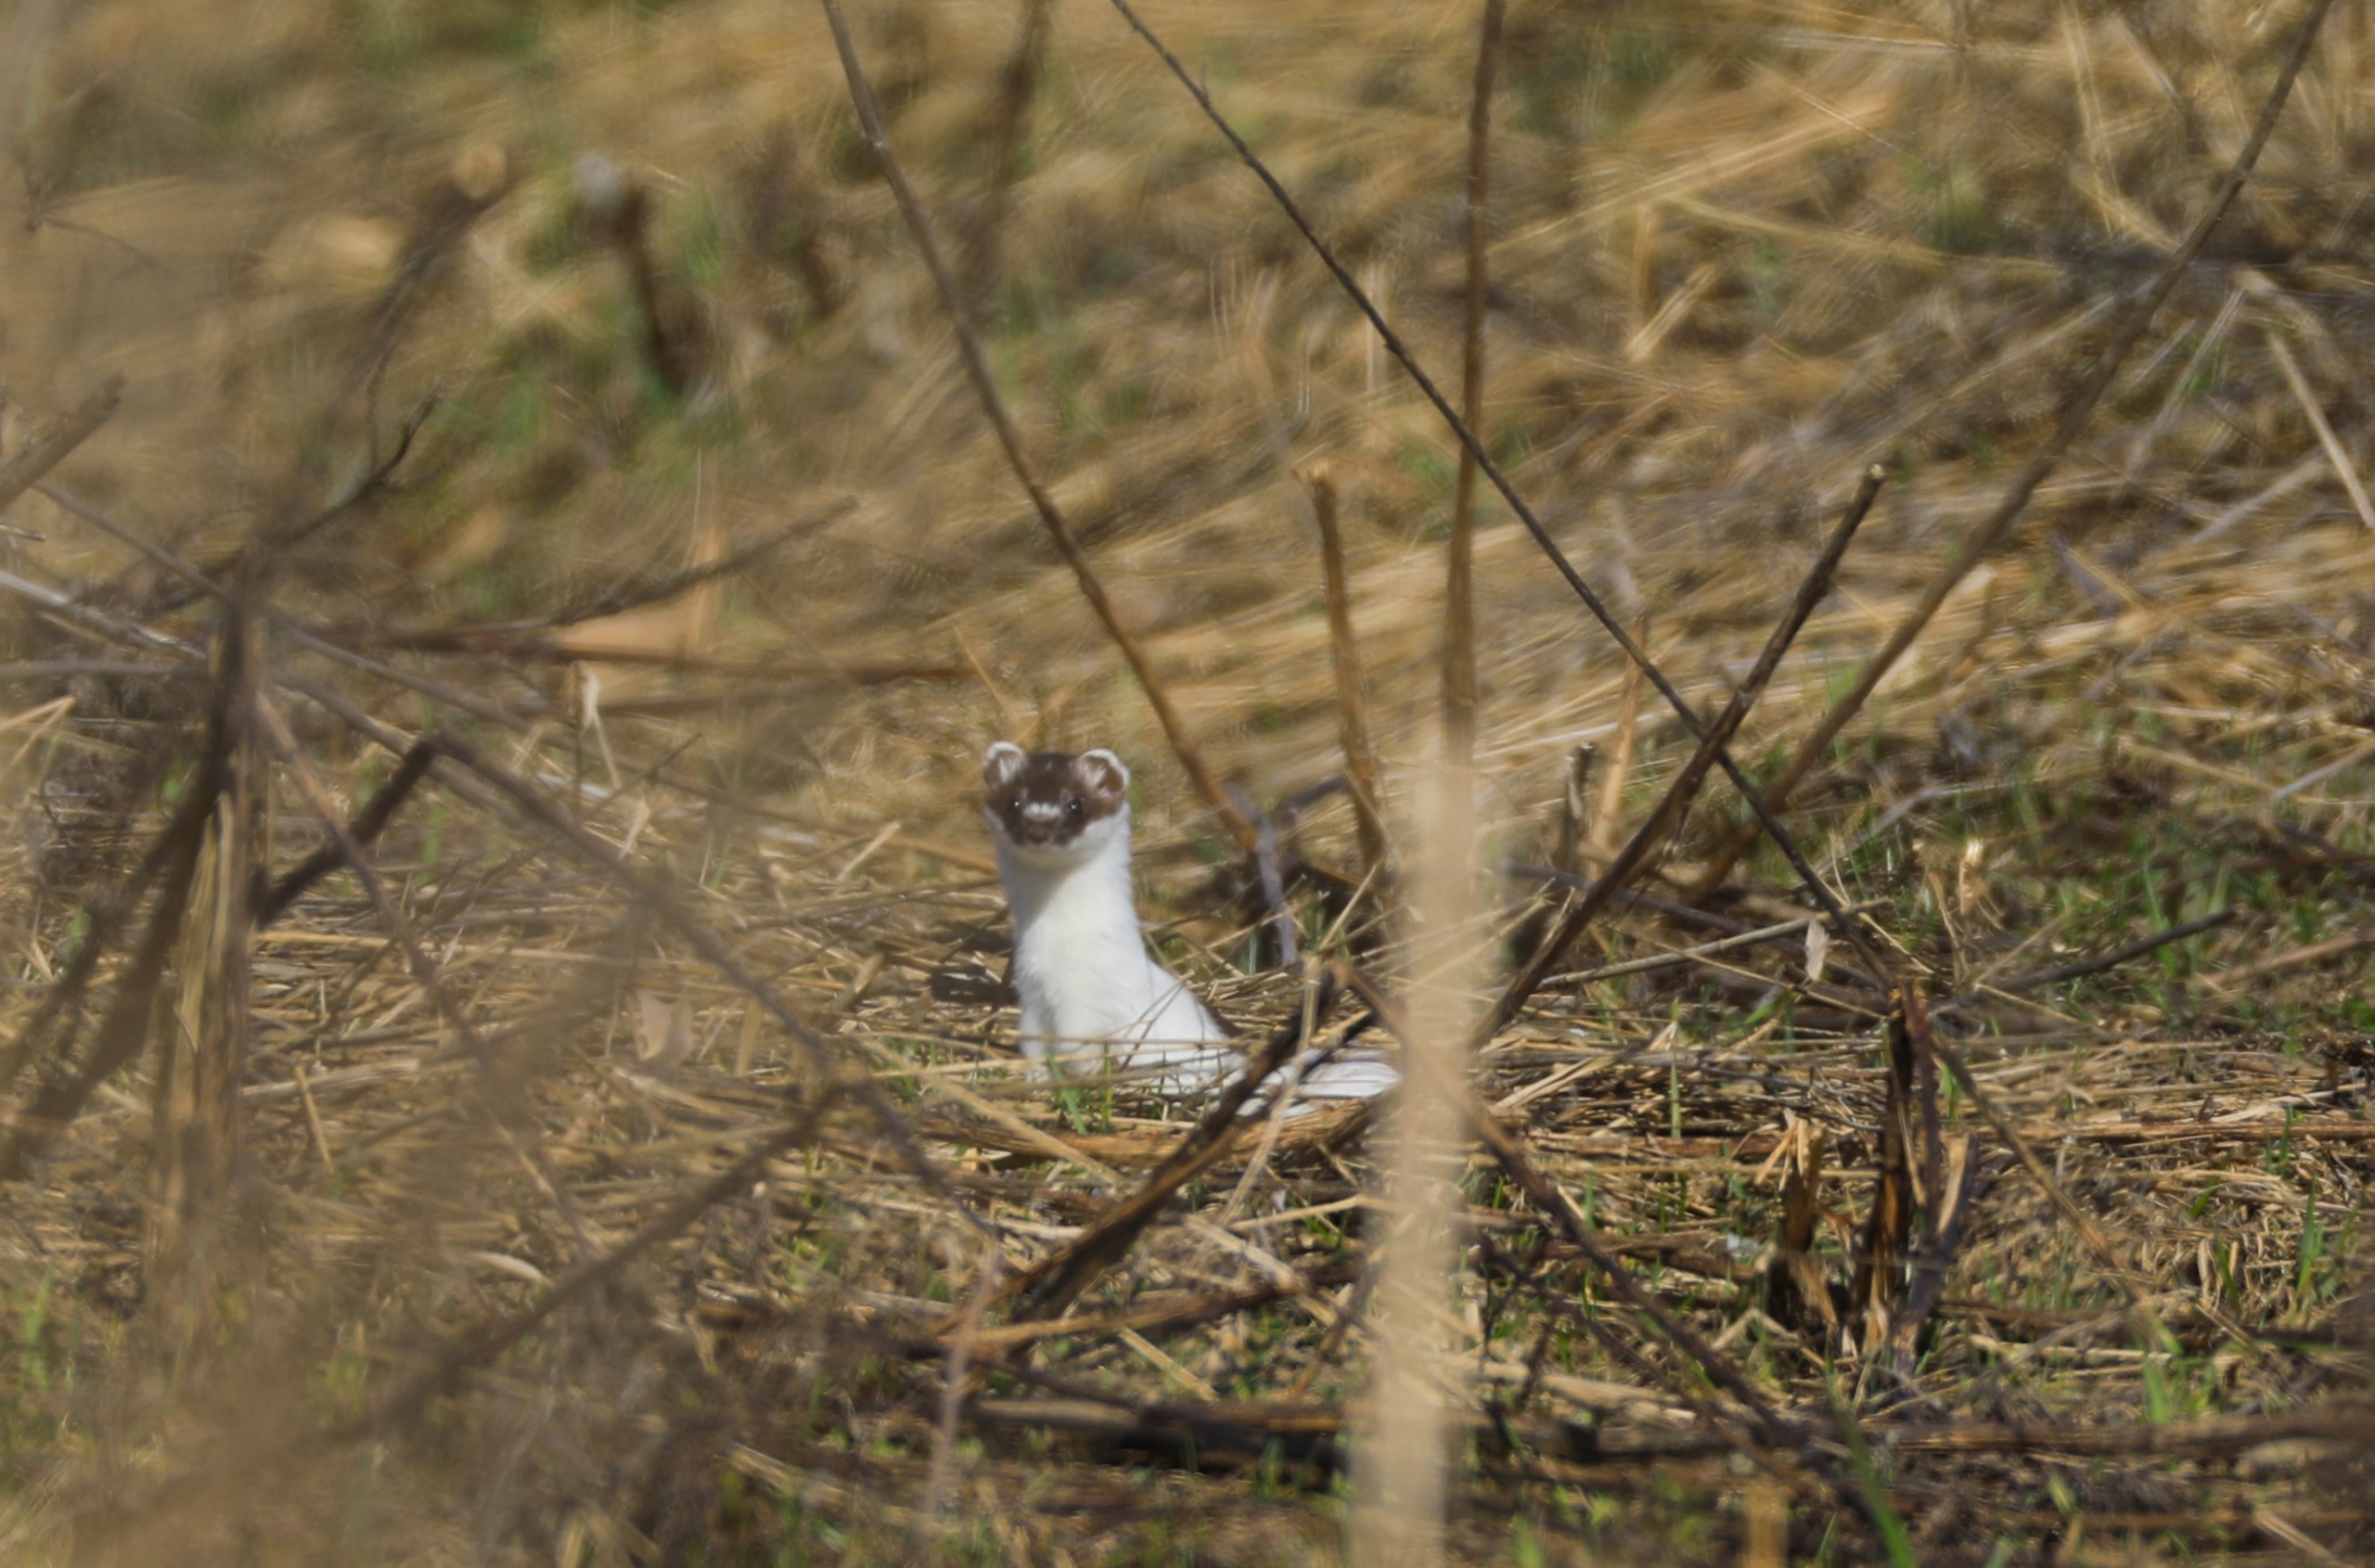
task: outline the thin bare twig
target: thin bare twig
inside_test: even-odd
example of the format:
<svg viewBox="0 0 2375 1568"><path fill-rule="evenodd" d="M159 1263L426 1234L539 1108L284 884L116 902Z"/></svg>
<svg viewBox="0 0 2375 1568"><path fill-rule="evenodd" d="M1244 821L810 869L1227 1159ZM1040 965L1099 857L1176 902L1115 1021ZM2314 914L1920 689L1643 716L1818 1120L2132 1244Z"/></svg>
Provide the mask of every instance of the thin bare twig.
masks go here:
<svg viewBox="0 0 2375 1568"><path fill-rule="evenodd" d="M1503 0L1486 0L1483 12L1470 118L1469 159L1466 182L1467 265L1462 373L1461 414L1470 430L1482 434L1486 317L1489 286L1487 209L1489 193L1491 103L1505 7ZM1475 456L1463 444L1459 456L1447 556L1443 677L1443 709L1446 753L1461 768L1472 764L1478 695L1472 596L1472 572L1476 469Z"/></svg>
<svg viewBox="0 0 2375 1568"><path fill-rule="evenodd" d="M1577 744L1569 753L1549 854L1551 878L1527 896L1528 913L1511 935L1508 949L1521 962L1538 948L1567 896L1560 890L1560 878L1576 879L1568 884L1588 889L1590 880L1576 876L1587 831L1584 799L1597 749L1588 741Z"/></svg>
<svg viewBox="0 0 2375 1568"><path fill-rule="evenodd" d="M1802 919L1778 923L1673 951L1596 967L1590 970L1549 977L1552 983L1579 986L1632 974L1687 965L1696 959L1760 945L1802 937L1809 926L1818 923L1820 917L1808 916Z"/></svg>
<svg viewBox="0 0 2375 1568"><path fill-rule="evenodd" d="M941 1405L932 1449L929 1481L922 1513L927 1522L938 1519L955 1470L956 1432L961 1407L971 1379L970 1364L976 1352L976 1339L995 1293L1003 1256L993 1243L983 1248L974 1288L967 1305L948 1332Z"/></svg>
<svg viewBox="0 0 2375 1568"><path fill-rule="evenodd" d="M531 732L533 722L527 716L396 665L353 651L303 627L278 622L299 646L349 667L404 687L437 701L520 733ZM171 654L186 666L203 666L206 655L198 648L78 602L57 591L0 571L0 589L27 598L55 616L114 642ZM142 554L202 594L228 600L228 590L175 554L69 494L58 491L52 497L78 518ZM276 685L307 697L397 757L405 755L417 740L368 716L317 681L287 673L276 673ZM927 666L829 666L747 663L737 667L739 673L828 678L871 684L878 681L961 675L958 669ZM683 777L663 765L651 771L650 778L713 803L764 817L769 811L739 794ZM494 801L465 776L441 767L440 780L474 804L490 805ZM506 651L522 657L516 646Z"/></svg>
<svg viewBox="0 0 2375 1568"><path fill-rule="evenodd" d="M968 315L963 299L919 199L892 149L879 106L838 0L821 0L841 62L860 123L938 292L973 388L1012 470L1030 497L1058 551L1071 567L1083 595L1129 663L1172 747L1199 792L1247 851L1253 846L1253 827L1228 799L1221 781L1189 735L1149 657L1124 623L1086 554L1025 453L1020 433L1009 416Z"/></svg>
<svg viewBox="0 0 2375 1568"><path fill-rule="evenodd" d="M396 770L334 840L332 844L320 848L258 894L253 904L253 918L259 929L269 926L315 882L346 860L348 841L362 849L373 843L398 809L428 774L438 754L434 743L417 743L404 753Z"/></svg>
<svg viewBox="0 0 2375 1568"><path fill-rule="evenodd" d="M1339 1354L1348 1338L1363 1320L1380 1278L1382 1261L1373 1247L1357 1279L1336 1310L1336 1315L1289 1388L1287 1397L1291 1403L1303 1400L1320 1371Z"/></svg>
<svg viewBox="0 0 2375 1568"><path fill-rule="evenodd" d="M1279 967L1292 967L1300 960L1298 935L1293 911L1287 899L1280 853L1278 823L1270 814L1264 813L1241 787L1232 782L1225 786L1240 813L1255 824L1254 857L1258 891L1272 933L1276 960Z"/></svg>
<svg viewBox="0 0 2375 1568"><path fill-rule="evenodd" d="M332 1448L386 1433L416 1414L431 1398L454 1388L467 1372L502 1354L550 1317L616 1278L642 1256L677 1236L719 1202L746 1190L773 1160L807 1140L843 1087L828 1084L808 1105L794 1107L792 1118L719 1173L672 1204L615 1248L568 1271L529 1308L456 1340L426 1367L359 1416L300 1443L302 1447Z"/></svg>
<svg viewBox="0 0 2375 1568"><path fill-rule="evenodd" d="M417 674L351 650L273 613L272 618L298 646L359 671L394 682L467 713L522 733L530 727L531 721L506 708ZM236 611L242 601L219 577L199 568L70 493L44 485L43 494L71 515L181 579L192 591L190 597L212 597ZM241 572L243 560L257 558L251 553L228 562L227 571Z"/></svg>
<svg viewBox="0 0 2375 1568"><path fill-rule="evenodd" d="M2021 1162L2134 1306L2143 1300L2131 1269L2119 1256L2100 1226L2074 1199L1970 1068L1967 1059L1958 1047L1932 1034L1929 1048L1955 1077L1960 1090Z"/></svg>
<svg viewBox="0 0 2375 1568"><path fill-rule="evenodd" d="M2233 922L2239 910L2229 907L2152 932L2109 953L2059 966L1985 983L1981 989L1940 999L1930 1009L1933 1016L1950 1008L1966 1008L1992 994L2019 994L2110 970L2168 945ZM2212 976L2208 983L2219 984L2219 977Z"/></svg>
<svg viewBox="0 0 2375 1568"><path fill-rule="evenodd" d="M1570 906L1552 931L1511 976L1479 1033L1484 1041L1513 1019L1575 938L1672 830L1724 747L1765 689L1786 651L1829 588L1846 550L1878 495L1884 472L1876 466L1867 470L1853 500L1744 680L1668 788L1662 799L1586 893ZM1861 935L1818 879L1814 879L1836 927L1853 942Z"/></svg>
<svg viewBox="0 0 2375 1568"><path fill-rule="evenodd" d="M1276 176L1211 100L1210 95L1125 0L1110 0L1129 26L1149 45L1268 191L1412 381L1442 418L1578 599L1651 684L1694 740L1707 736L1707 724L1587 583L1470 428ZM1714 759L1825 912L1838 916L1838 905L1791 835L1727 750L1718 745ZM1866 945L1860 932L1841 919L1838 922L1859 948Z"/></svg>
<svg viewBox="0 0 2375 1568"><path fill-rule="evenodd" d="M171 655L186 664L205 665L205 655L198 647L89 606L79 604L63 593L6 572L0 572L0 590L22 597L58 620L119 643Z"/></svg>
<svg viewBox="0 0 2375 1568"><path fill-rule="evenodd" d="M1021 20L1011 50L999 71L995 96L990 110L988 180L967 251L965 272L968 293L978 307L986 306L1001 272L1001 251L1007 214L1013 187L1021 174L1021 152L1047 47L1052 8L1049 0L1021 0Z"/></svg>
<svg viewBox="0 0 2375 1568"><path fill-rule="evenodd" d="M974 1349L983 1354L999 1353L1058 1337L1092 1338L1130 1330L1141 1332L1172 1331L1237 1315L1326 1287L1350 1283L1362 1276L1363 1266L1359 1259L1343 1259L1316 1267L1290 1280L1273 1280L1239 1290L1213 1292L1184 1297L1167 1294L1145 1297L1120 1310L1068 1317L1021 1321L972 1330ZM964 1329L961 1317L944 1322L937 1338L943 1343Z"/></svg>
<svg viewBox="0 0 2375 1568"><path fill-rule="evenodd" d="M340 520L367 499L392 486L394 472L407 459L420 432L442 402L441 392L433 389L416 404L399 425L392 446L317 510L289 524L285 532L269 536L269 548L284 549L309 539ZM373 445L377 448L376 431Z"/></svg>
<svg viewBox="0 0 2375 1568"><path fill-rule="evenodd" d="M2016 528L2031 498L2081 433L2118 372L2246 184L2268 140L2333 2L2312 0L2247 143L2180 244L2110 328L2109 341L2086 374L2065 398L2054 429L2012 481L1989 514L1968 533L1951 563L1932 582L1844 693L1806 737L1765 790L1765 804L1778 810L1914 642L1968 573L2000 546ZM1755 828L1744 824L1710 861L1698 889L1701 897L1720 884L1754 839Z"/></svg>
<svg viewBox="0 0 2375 1568"><path fill-rule="evenodd" d="M1303 473L1320 545L1342 749L1365 870L1374 873L1389 865L1390 849L1382 820L1379 765L1367 726L1364 670L1352 619L1349 583L1338 515L1338 493L1332 475L1323 468Z"/></svg>
<svg viewBox="0 0 2375 1568"><path fill-rule="evenodd" d="M115 374L95 392L0 464L0 508L5 508L35 484L116 414L121 405L125 379Z"/></svg>
<svg viewBox="0 0 2375 1568"><path fill-rule="evenodd" d="M418 434L441 403L441 394L433 390L416 404L398 429L395 443L316 510L263 529L239 547L240 552L278 556L313 538L377 495L392 487L394 471L408 458ZM155 613L165 613L191 602L194 594L186 591L165 596L148 608ZM217 576L233 569L239 556L235 552L200 568L184 568L205 576ZM326 433L336 424L335 416L322 426ZM353 390L339 400L340 407ZM377 454L376 431L373 445Z"/></svg>

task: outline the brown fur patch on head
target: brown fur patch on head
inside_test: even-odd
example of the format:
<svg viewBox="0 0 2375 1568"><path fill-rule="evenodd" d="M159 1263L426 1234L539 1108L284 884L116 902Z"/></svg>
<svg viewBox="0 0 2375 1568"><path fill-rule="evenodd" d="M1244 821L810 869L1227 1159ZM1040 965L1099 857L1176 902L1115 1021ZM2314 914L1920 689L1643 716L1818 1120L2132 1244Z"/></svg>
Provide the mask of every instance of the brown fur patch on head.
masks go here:
<svg viewBox="0 0 2375 1568"><path fill-rule="evenodd" d="M989 815L1010 842L1032 847L1059 847L1072 843L1090 824L1113 816L1125 804L1129 773L1114 753L1101 749L1076 755L1059 752L1025 752L1010 743L1001 741L990 748L983 762L984 803Z"/></svg>

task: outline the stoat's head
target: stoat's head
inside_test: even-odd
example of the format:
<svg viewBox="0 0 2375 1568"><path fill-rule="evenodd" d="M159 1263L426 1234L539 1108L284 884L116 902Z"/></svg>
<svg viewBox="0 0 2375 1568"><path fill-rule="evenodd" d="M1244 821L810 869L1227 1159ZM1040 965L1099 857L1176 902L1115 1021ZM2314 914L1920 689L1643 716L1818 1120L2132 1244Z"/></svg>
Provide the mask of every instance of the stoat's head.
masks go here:
<svg viewBox="0 0 2375 1568"><path fill-rule="evenodd" d="M994 836L1028 864L1052 868L1090 859L1118 842L1127 842L1129 771L1113 752L1100 748L1079 754L1025 752L1008 741L991 745L983 759L984 807Z"/></svg>

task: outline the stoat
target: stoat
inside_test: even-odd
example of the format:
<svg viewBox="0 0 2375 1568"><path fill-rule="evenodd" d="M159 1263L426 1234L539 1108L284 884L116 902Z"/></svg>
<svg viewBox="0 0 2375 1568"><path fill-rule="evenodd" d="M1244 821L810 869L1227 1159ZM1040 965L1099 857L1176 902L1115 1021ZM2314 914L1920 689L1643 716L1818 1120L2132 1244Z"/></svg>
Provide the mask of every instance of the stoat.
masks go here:
<svg viewBox="0 0 2375 1568"><path fill-rule="evenodd" d="M1241 1062L1220 1019L1150 954L1136 911L1131 867L1129 770L1110 750L1033 753L1000 740L983 757L984 808L1014 927L1012 981L1020 998L1022 1050L1043 1073L1094 1073L1105 1068L1150 1078L1157 1094L1178 1095L1215 1086ZM1360 1059L1332 1060L1303 1074L1298 1091L1312 1098L1367 1098L1391 1086L1397 1077L1385 1062L1365 1053Z"/></svg>

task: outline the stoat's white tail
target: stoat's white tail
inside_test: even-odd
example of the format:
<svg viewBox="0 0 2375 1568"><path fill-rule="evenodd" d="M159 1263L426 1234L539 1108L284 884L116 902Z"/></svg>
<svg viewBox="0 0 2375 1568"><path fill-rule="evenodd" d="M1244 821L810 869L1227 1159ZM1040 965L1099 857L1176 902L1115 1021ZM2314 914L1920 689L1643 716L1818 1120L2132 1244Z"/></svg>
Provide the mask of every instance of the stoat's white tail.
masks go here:
<svg viewBox="0 0 2375 1568"><path fill-rule="evenodd" d="M1295 1090L1299 1097L1316 1099L1342 1100L1373 1099L1391 1091L1402 1082L1400 1073L1378 1050L1348 1049L1323 1062L1306 1066ZM1302 1060L1308 1064L1312 1053Z"/></svg>

